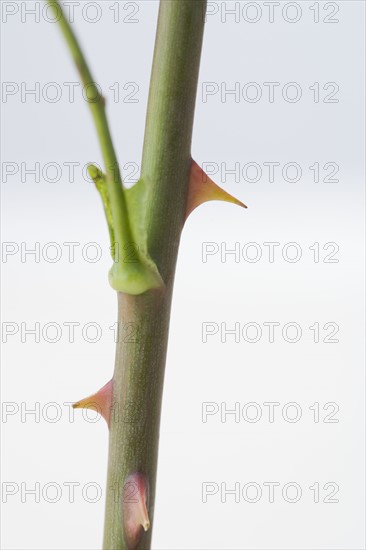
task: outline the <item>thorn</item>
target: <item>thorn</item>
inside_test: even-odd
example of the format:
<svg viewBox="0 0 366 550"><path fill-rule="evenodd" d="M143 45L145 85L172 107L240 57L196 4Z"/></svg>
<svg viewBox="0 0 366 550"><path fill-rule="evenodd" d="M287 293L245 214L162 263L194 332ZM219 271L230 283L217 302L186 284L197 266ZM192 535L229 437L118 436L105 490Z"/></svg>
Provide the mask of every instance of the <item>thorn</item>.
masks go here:
<svg viewBox="0 0 366 550"><path fill-rule="evenodd" d="M109 428L110 424L111 411L112 403L113 383L111 379L106 385L101 388L98 392L92 395L73 404L73 409L82 408L87 408L96 410L100 414L101 414L106 421Z"/></svg>
<svg viewBox="0 0 366 550"><path fill-rule="evenodd" d="M123 519L125 539L129 550L134 550L138 545L142 536L142 530L148 531L150 527L150 522L147 509L149 497L149 485L145 474L138 472L129 475L124 485L123 492Z"/></svg>
<svg viewBox="0 0 366 550"><path fill-rule="evenodd" d="M213 200L219 200L236 204L244 208L248 208L245 204L231 195L214 183L195 161L192 159L191 171L190 175L186 213L185 220L186 220L191 212L202 203Z"/></svg>

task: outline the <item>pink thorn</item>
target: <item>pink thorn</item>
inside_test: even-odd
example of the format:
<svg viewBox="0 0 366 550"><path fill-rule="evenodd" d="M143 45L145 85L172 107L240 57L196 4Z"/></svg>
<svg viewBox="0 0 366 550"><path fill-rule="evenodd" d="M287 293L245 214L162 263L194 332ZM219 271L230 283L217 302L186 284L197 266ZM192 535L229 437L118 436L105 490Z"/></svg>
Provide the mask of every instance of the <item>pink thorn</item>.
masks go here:
<svg viewBox="0 0 366 550"><path fill-rule="evenodd" d="M124 485L123 492L123 523L126 542L129 550L134 550L137 546L142 536L142 530L147 531L150 527L150 522L147 509L149 496L149 485L145 474L138 472L129 475Z"/></svg>
<svg viewBox="0 0 366 550"><path fill-rule="evenodd" d="M100 414L101 414L106 421L109 428L110 424L111 410L112 406L113 386L113 380L110 380L107 384L100 389L97 393L79 401L73 405L73 408L87 408L96 410Z"/></svg>
<svg viewBox="0 0 366 550"><path fill-rule="evenodd" d="M213 200L219 200L236 204L245 208L247 206L215 184L196 162L192 158L191 171L188 192L187 205L185 219L186 219L192 211L202 203Z"/></svg>

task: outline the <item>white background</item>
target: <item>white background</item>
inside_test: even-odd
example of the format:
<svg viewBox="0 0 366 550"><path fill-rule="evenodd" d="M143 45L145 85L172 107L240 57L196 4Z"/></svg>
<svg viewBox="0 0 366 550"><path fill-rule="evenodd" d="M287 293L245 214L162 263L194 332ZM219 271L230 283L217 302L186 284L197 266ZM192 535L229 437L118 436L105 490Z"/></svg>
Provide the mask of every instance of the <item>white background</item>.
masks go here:
<svg viewBox="0 0 366 550"><path fill-rule="evenodd" d="M193 213L183 232L177 270L164 393L153 545L154 549L364 549L363 532L363 216L363 163L364 3L360 1L329 3L298 2L276 7L272 24L267 3L238 2L236 16L224 14L235 2L210 3L202 56L192 148L196 162L226 163L227 169L255 161L263 170L260 180L217 172L215 180L250 206L246 211L225 203L209 203ZM15 495L3 496L3 549L98 549L102 545L104 494L93 504L94 492L81 492L87 483L97 484L105 491L108 435L103 419L93 423L78 411L70 423L68 403L94 392L112 377L114 357L113 326L116 319L116 298L106 279L110 265L107 230L97 192L83 177L80 166L101 159L91 117L79 89L70 103L66 83L79 81L57 26L44 20L41 2L2 2L2 6L13 4L20 9L2 24L3 38L2 81L15 83L20 92L3 96L3 210L2 239L20 248L13 256L3 256L2 319L20 329L3 344L2 397L7 414L3 415L2 488L19 488ZM120 22L114 23L113 3L100 2L101 18L94 24L85 20L84 1L75 6L75 27L108 103L108 113L119 159L126 174L140 161L158 2L121 3ZM202 326L206 322L228 325L258 323L264 332L256 344L228 335L226 343L220 341L221 331L202 342ZM255 402L263 416L255 422L218 413L201 420L204 402L216 403L220 411ZM225 503L221 483L241 489L250 482L260 485L263 496L255 503L229 493ZM300 324L303 334L296 344L282 338L282 325L291 322ZM94 344L82 337L82 326L92 322L100 324L102 337ZM303 489L299 502L289 503L282 495L283 486L292 481ZM303 172L298 182L286 181L281 171L288 162L296 162ZM62 328L60 340L51 344L42 334L42 328L52 321ZM290 401L302 408L298 423L286 421L281 412ZM103 251L100 261L91 263L81 250L92 241ZM282 96L283 87L295 81L303 94L297 103ZM295 241L302 254L296 263L283 259L283 247ZM257 82L263 97L251 103L242 90L248 82ZM324 343L327 322L338 324L337 343ZM338 164L337 182L322 181L329 172L321 168L329 161ZM336 263L324 262L326 242L337 244ZM337 403L336 423L324 422L326 403ZM334 88L322 89L329 81L339 85L335 104L322 101ZM38 263L29 253L22 260L21 247L33 248L38 241L41 252ZM204 242L216 243L219 252L201 261ZM122 101L133 88L122 89L130 81L137 84L136 104ZM38 81L41 90L38 103L32 95L21 96L22 87L33 88ZM54 252L46 244L55 241L63 253L58 263L48 261ZM210 482L219 491L202 502L203 483ZM39 22L31 15L22 17L22 5L42 10ZM263 322L280 322L272 344ZM40 343L20 328L32 328L38 322L41 328ZM332 489L326 483L338 484L337 503L323 502ZM74 343L70 343L65 322L78 322ZM256 263L247 260L256 253L244 245L255 242L262 255ZM53 93L48 83L56 82L62 93L59 101L50 102ZM270 183L265 162L281 163ZM65 242L80 242L71 264ZM264 482L279 482L272 504ZM24 491L40 483L40 503ZM216 83L217 94L203 97L206 82ZM239 83L240 98L219 93ZM279 402L271 424L265 402ZM40 163L40 182L24 171ZM278 82L273 102L269 102L267 82ZM273 262L269 262L267 242L278 242ZM239 245L240 258L219 253ZM69 502L68 482L76 482L74 503ZM66 163L79 162L72 183ZM313 483L320 483L320 503L314 503ZM109 87L120 82L120 98L116 101ZM320 325L320 343L315 343L311 325ZM313 163L320 163L320 182L314 182ZM314 262L313 243L320 243L320 262ZM320 403L320 422L314 422L313 403ZM314 102L314 82L320 85L320 102ZM43 168L50 162L60 165L60 173ZM39 406L40 418L24 412ZM59 502L51 503L56 487L60 487ZM135 24L122 20L134 11ZM11 161L18 173L8 175ZM319 24L313 21L318 4ZM96 17L92 6L86 17ZM58 409L47 407L47 403L58 403ZM52 424L56 411L62 418ZM324 23L326 16L339 22Z"/></svg>

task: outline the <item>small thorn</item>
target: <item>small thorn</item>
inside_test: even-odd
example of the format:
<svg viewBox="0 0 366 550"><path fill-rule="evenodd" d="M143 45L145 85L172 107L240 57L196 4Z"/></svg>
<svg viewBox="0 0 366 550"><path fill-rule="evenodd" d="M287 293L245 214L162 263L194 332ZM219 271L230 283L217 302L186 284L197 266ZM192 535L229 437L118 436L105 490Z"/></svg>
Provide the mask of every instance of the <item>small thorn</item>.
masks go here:
<svg viewBox="0 0 366 550"><path fill-rule="evenodd" d="M189 184L187 204L185 219L187 219L191 212L202 203L213 200L219 200L236 204L244 208L248 208L245 204L231 195L214 183L195 161L192 159L191 171Z"/></svg>
<svg viewBox="0 0 366 550"><path fill-rule="evenodd" d="M86 408L93 409L104 417L109 427L110 426L110 422L112 402L113 383L111 379L106 385L101 388L98 392L92 395L73 404L73 409L82 408Z"/></svg>
<svg viewBox="0 0 366 550"><path fill-rule="evenodd" d="M150 527L150 521L148 515L149 485L146 476L139 471L129 475L124 485L123 496L123 520L125 539L129 550L134 550L138 545L142 536L142 530L148 531Z"/></svg>
<svg viewBox="0 0 366 550"><path fill-rule="evenodd" d="M150 522L149 521L145 521L143 524L143 528L145 532L149 530L150 526Z"/></svg>

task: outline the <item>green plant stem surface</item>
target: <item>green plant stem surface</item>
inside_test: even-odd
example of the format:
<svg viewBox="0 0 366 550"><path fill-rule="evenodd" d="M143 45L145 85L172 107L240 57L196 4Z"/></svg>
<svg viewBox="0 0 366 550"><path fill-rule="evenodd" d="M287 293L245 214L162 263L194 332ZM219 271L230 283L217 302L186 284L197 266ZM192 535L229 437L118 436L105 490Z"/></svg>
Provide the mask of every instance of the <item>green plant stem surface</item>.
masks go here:
<svg viewBox="0 0 366 550"><path fill-rule="evenodd" d="M165 285L136 295L118 292L118 317L120 336L117 343L113 386L112 417L111 415L105 521L104 550L120 550L128 548L123 526L123 487L129 475L138 471L145 475L149 484L148 511L151 525L153 522L160 418L173 283L181 231L184 223L191 159L191 141L206 5L206 0L161 0L160 5L148 105L142 163L141 178L148 190L146 208L141 214L146 228L147 252L156 265ZM130 226L126 198L105 112L105 101L98 91L77 40L58 2L54 0L47 0L59 21L63 33L81 77L95 124L105 165L108 196L103 198L110 203L115 241L121 246L133 243L133 234ZM134 548L150 549L152 529L150 528ZM182 519L174 517L177 536L171 545L179 548L179 533ZM126 338L123 328L128 326L134 329L132 338ZM179 471L172 466L175 478L171 481L179 486ZM137 290L144 287L145 271L142 275L142 283Z"/></svg>
<svg viewBox="0 0 366 550"><path fill-rule="evenodd" d="M139 296L134 296L118 293L119 321L123 326L131 322L137 331L137 342L124 342L122 337L117 346L114 379L113 405L116 413L111 421L105 523L104 550L114 550L127 548L123 532L123 520L121 510L122 489L128 475L135 471L142 471L147 477L150 489L149 508L150 523L153 524L160 417L173 282L180 237L185 214L191 157L191 139L206 6L206 0L162 0L160 6L148 105L142 164L142 178L151 185L147 215L147 229L148 249L165 283L165 288L149 291ZM171 541L172 547L179 547L179 534L184 518L176 518L173 511L170 520L176 524L176 539ZM137 549L150 549L152 528L143 534ZM172 483L177 485L178 494L180 480L179 469L172 465Z"/></svg>

